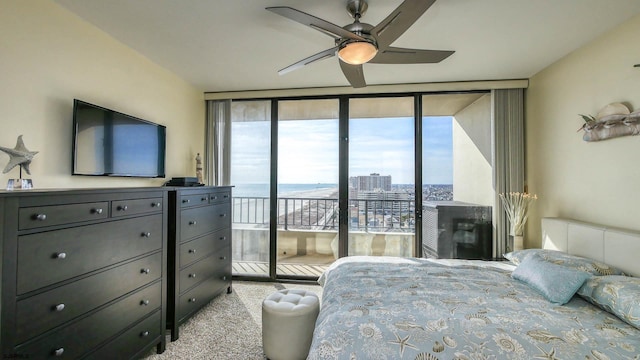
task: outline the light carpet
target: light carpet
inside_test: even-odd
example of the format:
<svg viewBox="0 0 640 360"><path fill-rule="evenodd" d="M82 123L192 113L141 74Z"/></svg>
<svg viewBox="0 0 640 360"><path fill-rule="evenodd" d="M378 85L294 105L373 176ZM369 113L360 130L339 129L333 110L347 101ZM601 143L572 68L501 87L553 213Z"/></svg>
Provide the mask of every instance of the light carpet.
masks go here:
<svg viewBox="0 0 640 360"><path fill-rule="evenodd" d="M265 359L262 348L261 328L262 320L262 302L269 294L282 289L301 289L313 291L321 298L322 288L316 285L263 282L247 282L235 281L233 285L233 292L229 294L224 293L216 298L192 317L180 327L179 339L171 343L168 335L166 349L163 354L155 354L155 350L143 359L148 360L187 359L191 360L202 359Z"/></svg>

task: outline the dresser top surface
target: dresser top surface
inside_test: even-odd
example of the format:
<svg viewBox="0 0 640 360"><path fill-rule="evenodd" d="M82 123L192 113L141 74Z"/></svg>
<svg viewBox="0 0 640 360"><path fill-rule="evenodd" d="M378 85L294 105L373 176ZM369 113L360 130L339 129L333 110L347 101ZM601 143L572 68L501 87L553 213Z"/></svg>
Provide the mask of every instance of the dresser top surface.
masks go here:
<svg viewBox="0 0 640 360"><path fill-rule="evenodd" d="M0 197L16 197L31 196L54 195L83 194L112 193L117 192L128 193L126 192L137 193L157 191L172 191L186 189L217 189L232 188L232 186L213 186L191 187L123 187L101 188L51 188L20 190L0 190Z"/></svg>

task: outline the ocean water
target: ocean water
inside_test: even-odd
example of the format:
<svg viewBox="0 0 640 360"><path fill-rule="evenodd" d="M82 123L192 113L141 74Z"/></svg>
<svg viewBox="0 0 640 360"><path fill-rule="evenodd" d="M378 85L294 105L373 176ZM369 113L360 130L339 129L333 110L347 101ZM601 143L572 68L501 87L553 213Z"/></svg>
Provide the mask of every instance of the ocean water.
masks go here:
<svg viewBox="0 0 640 360"><path fill-rule="evenodd" d="M286 197L295 195L302 192L325 189L338 188L338 184L331 184L318 183L314 184L278 184L278 193L280 197ZM235 184L233 190L233 195L239 197L269 197L269 184Z"/></svg>

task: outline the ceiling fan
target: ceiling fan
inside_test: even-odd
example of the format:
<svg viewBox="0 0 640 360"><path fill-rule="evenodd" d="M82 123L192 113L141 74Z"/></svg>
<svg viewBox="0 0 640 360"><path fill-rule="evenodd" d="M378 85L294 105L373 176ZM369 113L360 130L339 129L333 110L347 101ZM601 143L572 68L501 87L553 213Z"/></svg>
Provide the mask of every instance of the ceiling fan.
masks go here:
<svg viewBox="0 0 640 360"><path fill-rule="evenodd" d="M317 30L333 38L335 42L335 46L306 58L282 69L278 73L282 75L317 61L337 55L342 70L346 78L354 88L366 87L366 83L364 77L362 63L397 64L437 63L452 55L455 51L412 49L389 46L404 33L437 0L406 0L376 26L359 22L368 7L367 0L347 0L347 11L355 21L351 24L342 27L290 7L269 7L265 9Z"/></svg>

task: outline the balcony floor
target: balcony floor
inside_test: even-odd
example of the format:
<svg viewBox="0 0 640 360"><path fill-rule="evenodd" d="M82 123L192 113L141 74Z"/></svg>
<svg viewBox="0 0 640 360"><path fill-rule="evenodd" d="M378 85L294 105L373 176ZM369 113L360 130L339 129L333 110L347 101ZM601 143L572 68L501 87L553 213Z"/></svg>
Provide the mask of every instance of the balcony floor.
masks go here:
<svg viewBox="0 0 640 360"><path fill-rule="evenodd" d="M279 259L276 269L277 275L290 276L298 276L319 277L328 267L334 260L333 256L296 256ZM267 262L249 261L233 261L232 265L233 275L257 276L266 276L269 272L269 266Z"/></svg>

